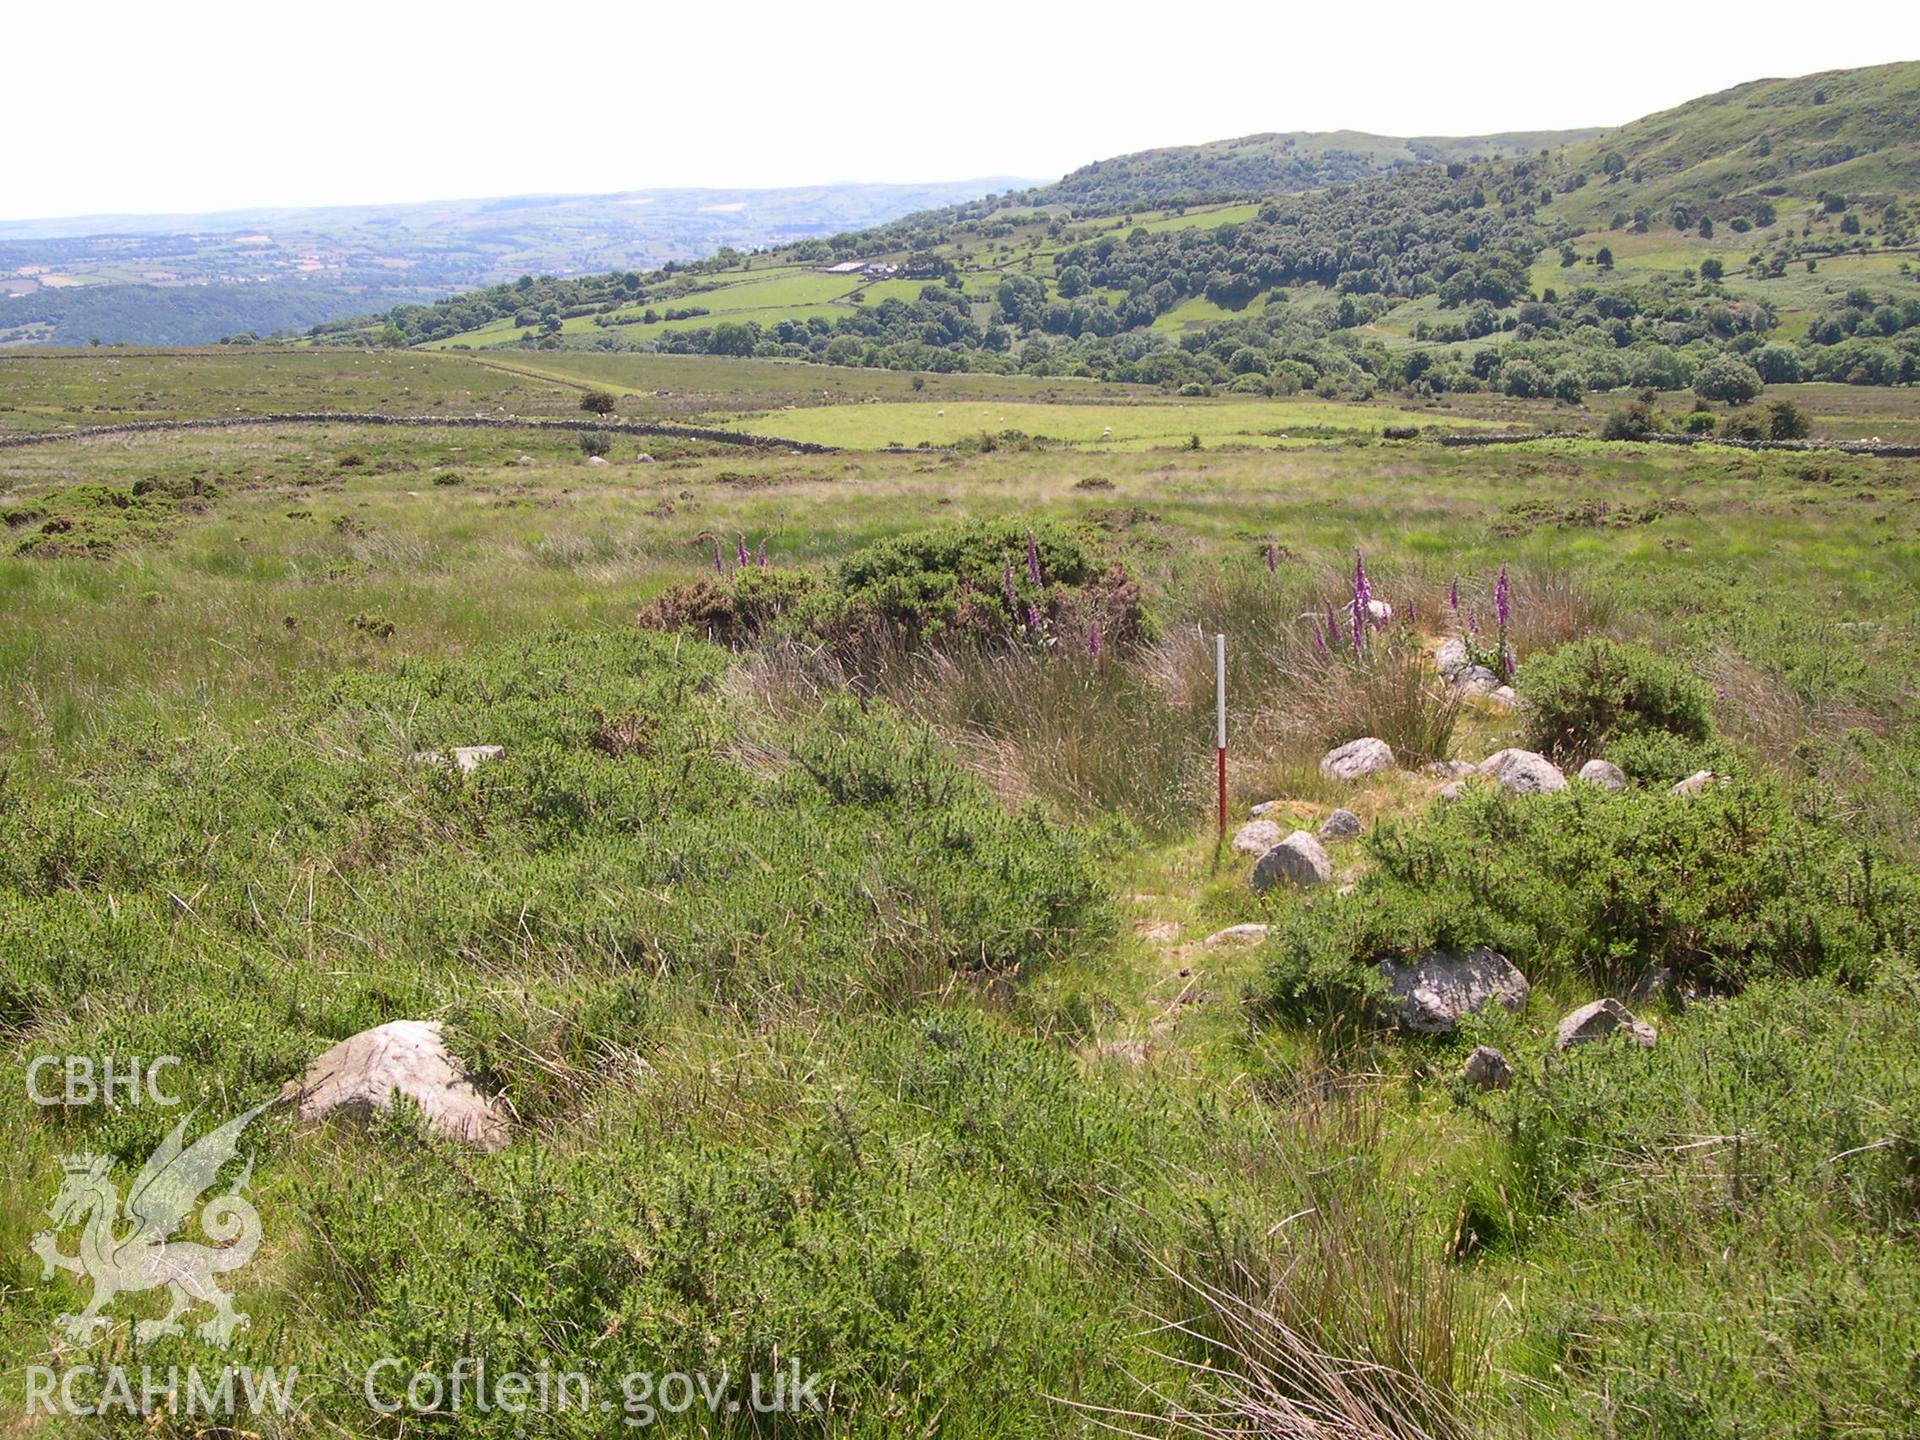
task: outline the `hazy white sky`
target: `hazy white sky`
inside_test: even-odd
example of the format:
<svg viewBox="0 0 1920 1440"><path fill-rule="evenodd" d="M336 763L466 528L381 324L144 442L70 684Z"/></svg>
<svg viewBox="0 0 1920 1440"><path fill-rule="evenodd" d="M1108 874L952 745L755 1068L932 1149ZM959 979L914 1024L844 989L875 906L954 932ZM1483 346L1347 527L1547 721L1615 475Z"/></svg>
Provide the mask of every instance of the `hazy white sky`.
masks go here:
<svg viewBox="0 0 1920 1440"><path fill-rule="evenodd" d="M1913 58L1910 24L1877 27L1861 11L1830 27L1802 8L1777 25L1749 8L1691 4L1306 5L1269 0L1158 7L974 0L961 4L706 4L572 0L541 6L356 0L108 4L18 4L5 21L4 129L0 131L0 218L365 202L671 186L772 186L842 180L933 180L1005 174L1049 179L1084 162L1126 151L1269 130L1356 128L1391 134L1443 134L1615 124L1743 80Z"/></svg>

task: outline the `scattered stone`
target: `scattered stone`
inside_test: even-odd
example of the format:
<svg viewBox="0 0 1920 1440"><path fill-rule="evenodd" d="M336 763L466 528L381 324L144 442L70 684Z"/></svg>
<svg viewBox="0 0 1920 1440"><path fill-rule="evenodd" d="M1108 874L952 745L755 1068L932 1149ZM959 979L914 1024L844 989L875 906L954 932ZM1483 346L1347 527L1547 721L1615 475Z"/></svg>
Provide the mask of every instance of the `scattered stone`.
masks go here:
<svg viewBox="0 0 1920 1440"><path fill-rule="evenodd" d="M1462 695L1487 695L1496 691L1501 683L1497 674L1489 668L1477 665L1468 665L1453 676L1454 687Z"/></svg>
<svg viewBox="0 0 1920 1440"><path fill-rule="evenodd" d="M1452 803L1461 799L1464 794L1464 781L1453 781L1442 787L1438 797L1444 802Z"/></svg>
<svg viewBox="0 0 1920 1440"><path fill-rule="evenodd" d="M287 1084L282 1099L297 1100L299 1120L312 1124L339 1110L388 1110L395 1092L413 1099L430 1126L449 1138L492 1152L507 1144L507 1123L494 1104L470 1083L458 1059L445 1048L440 1022L398 1020L358 1033L328 1049L316 1059L299 1081Z"/></svg>
<svg viewBox="0 0 1920 1440"><path fill-rule="evenodd" d="M1362 822L1350 811L1343 808L1334 810L1318 827L1318 838L1323 841L1352 839L1360 835L1363 829Z"/></svg>
<svg viewBox="0 0 1920 1440"><path fill-rule="evenodd" d="M1264 942L1270 931L1269 925L1262 923L1244 923L1228 927L1208 936L1203 943L1206 947L1213 948L1221 946L1256 945Z"/></svg>
<svg viewBox="0 0 1920 1440"><path fill-rule="evenodd" d="M1481 763L1477 772L1489 776L1511 793L1522 794L1553 793L1567 788L1566 778L1559 768L1537 753L1514 748L1498 751Z"/></svg>
<svg viewBox="0 0 1920 1440"><path fill-rule="evenodd" d="M1383 961L1377 966L1392 998L1395 1022L1404 1030L1433 1035L1451 1033L1465 1015L1476 1014L1495 1000L1510 1011L1522 1007L1531 989L1524 975L1500 954L1484 946L1465 951L1436 951L1410 963Z"/></svg>
<svg viewBox="0 0 1920 1440"><path fill-rule="evenodd" d="M1606 790L1617 792L1627 788L1627 779L1620 767L1604 759L1596 758L1586 762L1577 773L1578 779Z"/></svg>
<svg viewBox="0 0 1920 1440"><path fill-rule="evenodd" d="M1328 752L1319 764L1320 773L1326 778L1351 781L1379 771L1391 769L1397 764L1392 750L1385 741L1374 737L1364 737L1349 742Z"/></svg>
<svg viewBox="0 0 1920 1440"><path fill-rule="evenodd" d="M1492 1047L1483 1045L1475 1047L1462 1066L1461 1078L1467 1085L1479 1089L1501 1089L1511 1083L1514 1072L1502 1052Z"/></svg>
<svg viewBox="0 0 1920 1440"><path fill-rule="evenodd" d="M1233 851L1257 857L1263 855L1280 842L1284 834L1277 822L1264 819L1255 819L1242 824L1233 835L1229 845Z"/></svg>
<svg viewBox="0 0 1920 1440"><path fill-rule="evenodd" d="M1264 816L1280 807L1282 802L1276 799L1258 803L1249 807L1249 815L1256 818Z"/></svg>
<svg viewBox="0 0 1920 1440"><path fill-rule="evenodd" d="M502 759L506 753L503 746L489 744L455 747L452 752L453 762L464 773L471 773L487 762Z"/></svg>
<svg viewBox="0 0 1920 1440"><path fill-rule="evenodd" d="M521 454L514 463L522 466L531 465L535 463L534 459L531 455Z"/></svg>
<svg viewBox="0 0 1920 1440"><path fill-rule="evenodd" d="M1476 766L1470 762L1459 760L1442 760L1433 762L1427 767L1429 772L1444 779L1463 779L1476 773Z"/></svg>
<svg viewBox="0 0 1920 1440"><path fill-rule="evenodd" d="M1506 709L1512 709L1518 702L1519 698L1514 688L1509 685L1502 685L1491 691L1487 698Z"/></svg>
<svg viewBox="0 0 1920 1440"><path fill-rule="evenodd" d="M1638 1019L1619 1000L1604 998L1581 1007L1563 1018L1556 1028L1554 1050L1563 1051L1573 1046L1603 1039L1617 1030L1625 1032L1637 1045L1651 1049L1657 1041L1657 1033L1652 1026Z"/></svg>
<svg viewBox="0 0 1920 1440"><path fill-rule="evenodd" d="M1674 796L1697 796L1717 781L1723 785L1729 782L1726 777L1716 777L1715 772L1706 769L1695 772L1673 786L1668 793Z"/></svg>
<svg viewBox="0 0 1920 1440"><path fill-rule="evenodd" d="M1395 613L1394 608L1390 603L1376 599L1369 601L1367 606L1369 619L1374 624L1384 626L1390 624L1394 618Z"/></svg>
<svg viewBox="0 0 1920 1440"><path fill-rule="evenodd" d="M609 463L605 457L597 456L589 456L585 462L590 466L605 466Z"/></svg>
<svg viewBox="0 0 1920 1440"><path fill-rule="evenodd" d="M654 458L648 453L642 452L635 455L630 463L636 465L654 463Z"/></svg>
<svg viewBox="0 0 1920 1440"><path fill-rule="evenodd" d="M1451 679L1470 666L1469 652L1465 640L1459 637L1453 637L1444 642L1436 652L1435 661L1437 669L1442 676Z"/></svg>
<svg viewBox="0 0 1920 1440"><path fill-rule="evenodd" d="M1250 878L1251 887L1259 893L1277 884L1305 887L1324 885L1332 878L1331 861L1315 836L1298 829L1268 851L1255 863Z"/></svg>

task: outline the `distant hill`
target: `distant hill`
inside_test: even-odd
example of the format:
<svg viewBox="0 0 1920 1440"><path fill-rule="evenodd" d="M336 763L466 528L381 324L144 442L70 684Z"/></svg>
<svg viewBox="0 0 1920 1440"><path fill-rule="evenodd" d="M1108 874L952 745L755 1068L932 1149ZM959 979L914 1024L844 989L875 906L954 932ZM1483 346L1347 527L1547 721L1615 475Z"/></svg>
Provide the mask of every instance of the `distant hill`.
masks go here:
<svg viewBox="0 0 1920 1440"><path fill-rule="evenodd" d="M1699 213L1738 213L1756 199L1814 199L1834 193L1862 203L1920 193L1920 61L1749 82L1635 121L1568 149L1567 165L1595 181L1559 199L1553 213L1600 227L1616 212L1644 207L1660 212L1679 202Z"/></svg>
<svg viewBox="0 0 1920 1440"><path fill-rule="evenodd" d="M1354 131L1267 133L1189 146L1151 150L1100 161L1073 171L1056 184L1039 188L1032 197L1042 202L1101 206L1158 204L1180 199L1199 201L1254 197L1348 183L1422 164L1482 161L1590 140L1604 132L1595 128L1558 131L1516 132L1470 137L1389 137Z"/></svg>
<svg viewBox="0 0 1920 1440"><path fill-rule="evenodd" d="M646 190L595 196L528 196L373 206L246 210L202 215L117 215L58 220L0 221L0 343L78 344L94 338L142 344L202 344L239 331L303 330L314 323L407 301L424 301L523 275L569 275L701 259L726 248L747 250L863 228L1026 182L995 178L920 184L841 184L768 190L698 189Z"/></svg>

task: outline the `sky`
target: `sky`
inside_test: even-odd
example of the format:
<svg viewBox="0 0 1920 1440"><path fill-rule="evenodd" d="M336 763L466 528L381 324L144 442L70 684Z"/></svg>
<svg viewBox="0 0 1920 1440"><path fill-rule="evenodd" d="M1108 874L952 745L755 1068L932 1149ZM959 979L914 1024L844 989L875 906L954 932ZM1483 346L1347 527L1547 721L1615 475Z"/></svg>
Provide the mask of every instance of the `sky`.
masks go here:
<svg viewBox="0 0 1920 1440"><path fill-rule="evenodd" d="M1745 80L1900 60L1901 26L1817 25L1803 8L1787 24L1717 5L1479 3L1461 7L1210 3L1174 9L974 0L964 6L604 3L582 0L546 7L347 0L311 5L108 1L73 11L49 4L14 6L5 25L7 126L0 136L0 218L204 211L258 206L372 203L529 193L593 193L668 186L771 187L829 182L955 180L997 175L1049 180L1094 158L1270 130L1356 129L1403 135L1612 125Z"/></svg>

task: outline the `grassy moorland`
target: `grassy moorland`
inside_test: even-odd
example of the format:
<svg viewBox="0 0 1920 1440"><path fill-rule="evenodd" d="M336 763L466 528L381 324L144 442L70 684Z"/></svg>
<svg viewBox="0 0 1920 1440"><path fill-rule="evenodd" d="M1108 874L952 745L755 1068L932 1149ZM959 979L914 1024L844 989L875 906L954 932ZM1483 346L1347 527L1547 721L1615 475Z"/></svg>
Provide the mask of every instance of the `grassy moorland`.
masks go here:
<svg viewBox="0 0 1920 1440"><path fill-rule="evenodd" d="M1920 900L1919 467L1914 461L1561 440L1480 452L1377 439L1368 407L1305 446L1123 430L1139 396L1001 376L874 376L873 406L782 388L836 371L701 358L537 355L509 374L460 356L121 358L76 390L65 360L0 361L0 418L21 429L136 413L353 408L575 414L580 384L618 390L620 413L865 423L994 402L1057 415L1022 429L1061 438L1110 410L1115 441L791 456L623 436L601 466L560 434L321 425L67 441L0 452L0 1002L5 1414L29 1361L300 1365L301 1412L243 1420L256 1435L606 1434L604 1413L380 1415L360 1393L371 1360L589 1372L804 1368L823 1375L824 1417L663 1417L675 1433L1058 1435L1125 1429L1295 1436L1336 1408L1353 1436L1904 1434L1920 1344ZM85 1290L30 1255L68 1152L103 1151L130 1178L178 1113L31 1106L22 1073L36 1054L182 1056L174 1083L208 1121L262 1102L336 1039L394 1018L435 1019L513 1129L497 1155L437 1140L412 1111L304 1130L272 1110L247 1133L265 1245L229 1283L253 1322L228 1348L129 1333L152 1302L128 1297L90 1348L57 1337ZM1234 817L1272 800L1284 831L1350 808L1366 833L1330 846L1334 884L1257 896L1210 826L1211 633L1230 636ZM1527 1004L1428 1039L1382 1025L1367 993L1375 959L1471 943L1500 947L1533 981ZM1620 762L1628 789L1443 800L1427 757L1475 760L1513 743ZM1520 705L1447 693L1429 652L1469 625L1490 644L1500 570L1509 574ZM1560 1015L1660 968L1671 983L1635 1008L1660 1038L1548 1051ZM1360 659L1320 651L1302 618L1348 602L1355 551L1398 616ZM1318 773L1325 749L1364 733L1390 738L1404 764L1349 784ZM1455 1078L1477 1043L1514 1062L1510 1088L1476 1092ZM507 753L468 776L411 761L416 752L490 742ZM204 1434L197 1420L72 1421L70 1433ZM1205 936L1245 921L1272 926L1264 944L1206 947ZM1572 662L1596 639L1620 673L1592 681ZM1667 787L1701 767L1731 782L1678 798Z"/></svg>

